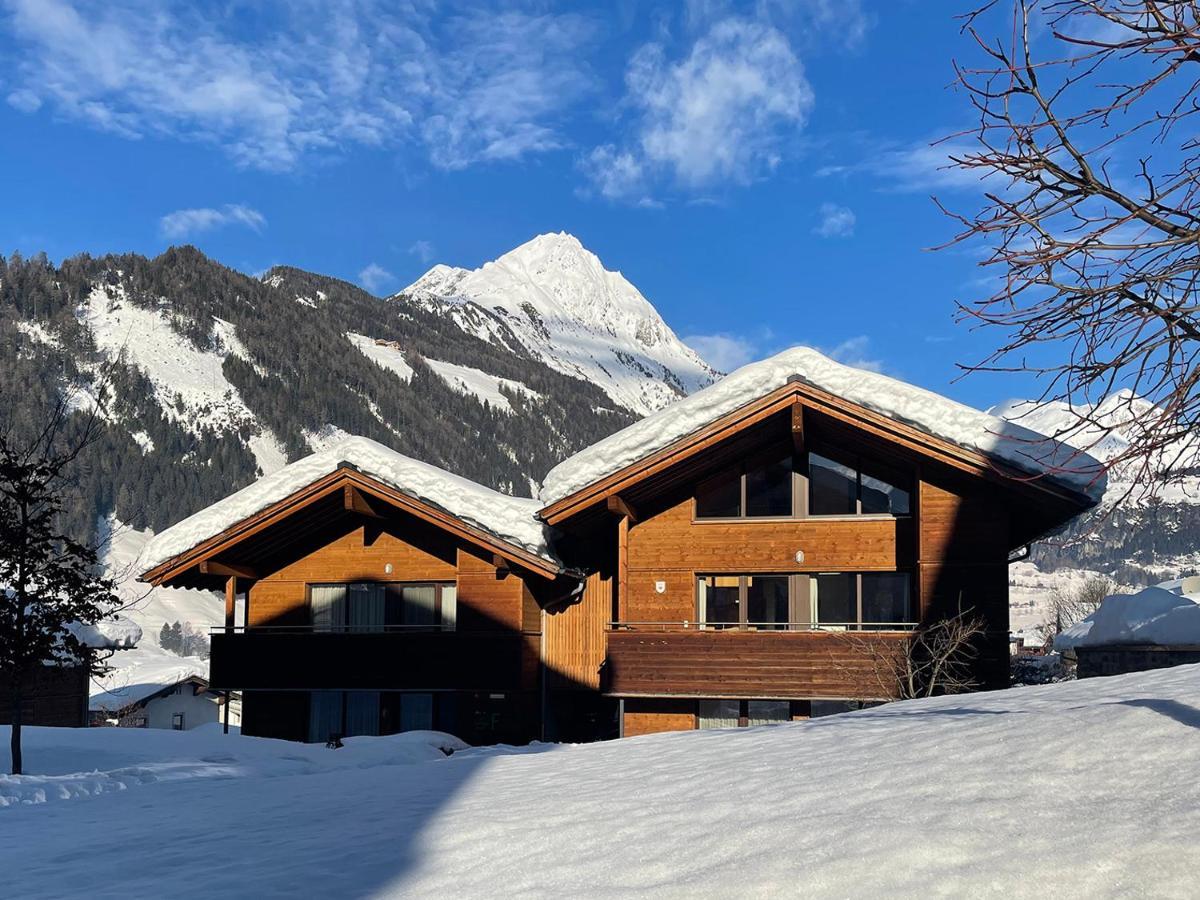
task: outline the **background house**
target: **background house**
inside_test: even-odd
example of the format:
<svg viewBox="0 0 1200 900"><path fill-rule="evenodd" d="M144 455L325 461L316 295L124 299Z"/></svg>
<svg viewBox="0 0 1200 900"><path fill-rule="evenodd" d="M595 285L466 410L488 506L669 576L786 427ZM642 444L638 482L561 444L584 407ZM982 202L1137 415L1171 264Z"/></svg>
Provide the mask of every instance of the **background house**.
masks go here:
<svg viewBox="0 0 1200 900"><path fill-rule="evenodd" d="M94 695L89 703L89 717L91 725L188 730L206 724L224 722L224 706L230 701L228 692L210 690L207 679L197 674L190 674L166 684L140 683ZM229 722L230 726L241 726L241 698L234 693L231 701Z"/></svg>
<svg viewBox="0 0 1200 900"><path fill-rule="evenodd" d="M1106 597L1096 611L1055 638L1055 649L1076 660L1078 678L1112 675L1200 662L1200 576L1190 576L1143 589L1133 594L1119 594Z"/></svg>

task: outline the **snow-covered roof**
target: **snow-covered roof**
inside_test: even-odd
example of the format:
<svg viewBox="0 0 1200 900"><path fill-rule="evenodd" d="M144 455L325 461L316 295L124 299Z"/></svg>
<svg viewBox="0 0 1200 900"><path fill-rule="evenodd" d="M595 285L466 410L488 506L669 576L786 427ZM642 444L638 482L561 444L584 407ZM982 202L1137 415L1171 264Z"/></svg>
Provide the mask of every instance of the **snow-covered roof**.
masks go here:
<svg viewBox="0 0 1200 900"><path fill-rule="evenodd" d="M719 381L582 450L553 468L546 476L541 493L542 503L550 505L697 431L754 400L796 380L970 450L977 451L1032 475L1040 476L1098 501L1104 494L1105 478L1101 465L1085 453L1029 429L888 376L841 364L808 347L794 347L767 359L744 366Z"/></svg>
<svg viewBox="0 0 1200 900"><path fill-rule="evenodd" d="M1054 639L1055 650L1067 650L1081 647L1117 644L1142 644L1165 645L1200 644L1200 602L1182 593L1159 586L1151 586L1132 594L1117 594L1105 598L1095 612L1062 632Z"/></svg>
<svg viewBox="0 0 1200 900"><path fill-rule="evenodd" d="M203 683L207 688L208 680L202 666L190 666L185 663L170 673L156 680L139 681L92 693L89 699L89 711L104 712L117 712L149 699L184 682L195 680Z"/></svg>
<svg viewBox="0 0 1200 900"><path fill-rule="evenodd" d="M135 647L141 639L143 632L139 625L127 618L119 616L92 624L72 623L67 626L67 630L71 632L80 643L92 649L129 649Z"/></svg>
<svg viewBox="0 0 1200 900"><path fill-rule="evenodd" d="M458 518L497 539L558 565L548 546L545 529L535 515L541 505L535 500L508 496L434 466L410 458L368 438L354 436L342 440L321 451L287 465L161 532L146 545L141 557L142 570L147 572L326 476L347 463L388 486Z"/></svg>

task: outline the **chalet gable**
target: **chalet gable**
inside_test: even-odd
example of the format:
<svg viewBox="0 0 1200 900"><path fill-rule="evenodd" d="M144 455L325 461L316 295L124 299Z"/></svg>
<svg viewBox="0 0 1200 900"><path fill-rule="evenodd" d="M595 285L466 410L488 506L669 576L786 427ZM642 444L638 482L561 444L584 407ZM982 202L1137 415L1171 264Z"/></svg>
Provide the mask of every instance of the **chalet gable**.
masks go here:
<svg viewBox="0 0 1200 900"><path fill-rule="evenodd" d="M549 525L558 526L580 514L619 503L630 504L635 494L671 481L671 472L704 465L723 455L737 455L730 449L738 438L779 421L788 422L795 441L802 442L808 422L832 423L850 434L985 479L1018 498L1052 507L1044 519L1059 524L1096 503L1104 491L1102 466L1086 454L1037 433L888 377L843 366L807 348L795 348L765 361L744 367L721 381L585 449L553 469L545 478L540 515Z"/></svg>
<svg viewBox="0 0 1200 900"><path fill-rule="evenodd" d="M230 576L253 580L262 574L254 569L254 560L268 558L318 528L333 530L349 521L371 522L402 514L478 548L504 562L552 579L563 571L544 538L544 526L535 517L537 501L508 496L407 457L365 438L350 438L325 451L290 464L162 532L145 548L142 580L152 583L217 588Z"/></svg>

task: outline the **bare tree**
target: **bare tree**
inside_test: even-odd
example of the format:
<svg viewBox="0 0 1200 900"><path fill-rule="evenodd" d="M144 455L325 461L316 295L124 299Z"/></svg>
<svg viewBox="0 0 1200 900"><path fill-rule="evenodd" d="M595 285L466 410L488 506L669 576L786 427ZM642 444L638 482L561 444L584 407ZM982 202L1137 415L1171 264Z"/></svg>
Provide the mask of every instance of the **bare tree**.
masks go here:
<svg viewBox="0 0 1200 900"><path fill-rule="evenodd" d="M957 80L978 114L978 126L953 136L955 147L968 137L973 150L951 153L952 166L979 175L985 202L971 213L947 211L962 227L952 244L974 239L985 244L984 267L995 273L993 293L959 305L962 319L1007 333L995 352L966 370L1026 372L1043 379L1042 401L1063 401L1075 412L1071 426L1056 436L1091 450L1118 428L1129 444L1108 458L1109 468L1120 467L1128 481L1153 492L1159 475L1195 465L1200 417L1200 302L1195 285L1200 269L1200 146L1194 132L1200 65L1200 5L1194 0L993 0L965 17L964 28L983 63L956 66ZM1092 407L1105 396L1110 399L1102 415Z"/></svg>
<svg viewBox="0 0 1200 900"><path fill-rule="evenodd" d="M853 662L846 662L839 653L834 662L835 668L850 670L855 682L861 679L865 666L867 676L883 697L906 699L967 692L979 687L974 675L974 664L978 656L978 639L986 630L985 622L970 609L960 608L958 612L921 627L904 643L882 639L869 632L845 632L842 636L851 651L849 655Z"/></svg>
<svg viewBox="0 0 1200 900"><path fill-rule="evenodd" d="M110 616L118 605L113 582L101 573L95 550L64 533L58 523L64 500L64 490L79 454L93 442L100 426L96 412L73 417L70 397L61 397L41 431L22 440L11 422L0 430L0 679L7 683L11 704L11 773L22 774L22 727L27 692L42 665L86 665L93 674L104 670L104 656L88 649L72 629L95 624Z"/></svg>
<svg viewBox="0 0 1200 900"><path fill-rule="evenodd" d="M1050 597L1050 605L1044 629L1049 639L1082 620L1096 611L1104 599L1115 592L1117 588L1115 581L1101 575L1091 575L1079 586L1054 589Z"/></svg>

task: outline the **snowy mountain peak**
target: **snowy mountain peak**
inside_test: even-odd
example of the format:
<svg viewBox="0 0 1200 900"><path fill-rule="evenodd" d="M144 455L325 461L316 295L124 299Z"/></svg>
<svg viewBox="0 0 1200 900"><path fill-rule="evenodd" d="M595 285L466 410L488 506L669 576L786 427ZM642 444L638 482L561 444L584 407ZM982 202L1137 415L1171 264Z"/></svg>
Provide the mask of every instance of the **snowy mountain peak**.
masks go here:
<svg viewBox="0 0 1200 900"><path fill-rule="evenodd" d="M712 382L718 374L676 336L651 303L619 272L610 270L573 235L563 232L541 234L475 270L437 264L396 297L447 314L465 329L494 342L509 344L513 338L526 350L555 369L595 382L621 405L645 415Z"/></svg>

